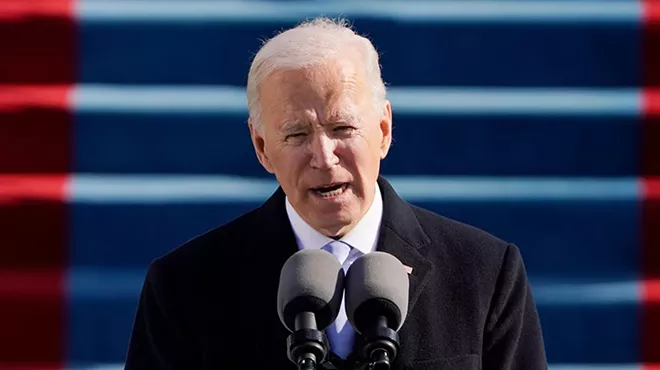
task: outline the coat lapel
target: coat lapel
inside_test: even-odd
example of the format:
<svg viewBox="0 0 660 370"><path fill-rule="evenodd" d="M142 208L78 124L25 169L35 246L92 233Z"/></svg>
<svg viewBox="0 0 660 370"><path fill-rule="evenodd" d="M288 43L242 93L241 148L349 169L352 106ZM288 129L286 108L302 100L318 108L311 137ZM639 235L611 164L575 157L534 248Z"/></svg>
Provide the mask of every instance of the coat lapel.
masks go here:
<svg viewBox="0 0 660 370"><path fill-rule="evenodd" d="M278 271L287 259L292 255L298 251L297 242L287 215L285 204L285 194L280 186L275 192L257 211L256 223L258 224L256 230L261 230L254 236L259 243L253 247L261 254L268 255L275 260L266 261L270 266L275 265Z"/></svg>
<svg viewBox="0 0 660 370"><path fill-rule="evenodd" d="M391 254L396 257L405 265L413 269L409 276L409 292L408 315L414 307L422 292L433 266L420 252L422 248L430 243L430 239L424 231L410 205L398 196L393 188L383 177L379 177L378 181L383 199L383 215L376 250ZM352 355L348 358L349 363L360 362L361 355L359 351L363 348L363 337L356 336ZM393 369L398 369L409 360L403 351L395 362ZM402 344L407 340L401 337Z"/></svg>
<svg viewBox="0 0 660 370"><path fill-rule="evenodd" d="M398 196L393 188L382 176L378 182L380 186L383 198L383 218L377 246L377 250L389 253L395 256L405 265L413 269L409 276L409 296L408 313L413 309L424 287L427 278L433 266L419 251L431 241L419 223L410 205Z"/></svg>
<svg viewBox="0 0 660 370"><path fill-rule="evenodd" d="M286 347L287 338L290 333L280 321L276 307L278 286L281 268L289 257L298 251L297 243L286 212L285 203L285 195L282 189L278 188L274 194L256 211L255 224L252 228L251 242L244 248L252 248L249 252L251 259L258 267L253 270L259 275L260 284L259 288L260 294L264 297L262 301L268 304L263 306L264 314L263 328L270 327L270 330L264 330L264 354L270 354L270 359L266 360L273 368L284 369L295 369L294 364L287 358Z"/></svg>

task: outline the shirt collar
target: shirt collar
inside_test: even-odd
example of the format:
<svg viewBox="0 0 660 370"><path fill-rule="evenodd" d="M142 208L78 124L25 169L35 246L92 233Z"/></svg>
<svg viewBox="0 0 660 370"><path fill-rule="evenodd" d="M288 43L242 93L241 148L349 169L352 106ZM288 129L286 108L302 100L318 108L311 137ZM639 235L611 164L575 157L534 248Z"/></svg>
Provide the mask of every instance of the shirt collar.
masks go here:
<svg viewBox="0 0 660 370"><path fill-rule="evenodd" d="M366 254L376 249L383 211L383 203L381 193L378 185L376 184L375 189L374 200L361 220L340 240L357 249L364 254ZM328 243L334 240L322 234L314 229L302 219L290 203L287 196L285 200L288 217L297 240L299 249L320 249Z"/></svg>

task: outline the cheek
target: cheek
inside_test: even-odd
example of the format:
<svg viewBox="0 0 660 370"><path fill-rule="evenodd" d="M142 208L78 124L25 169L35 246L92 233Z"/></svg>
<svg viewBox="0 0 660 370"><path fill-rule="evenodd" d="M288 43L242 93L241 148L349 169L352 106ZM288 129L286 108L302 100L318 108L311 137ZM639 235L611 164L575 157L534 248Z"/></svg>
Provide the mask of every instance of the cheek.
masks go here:
<svg viewBox="0 0 660 370"><path fill-rule="evenodd" d="M342 151L347 158L351 158L353 163L357 163L361 166L373 162L373 158L380 158L380 144L374 142L370 136L365 135L363 136L357 136L346 141Z"/></svg>
<svg viewBox="0 0 660 370"><path fill-rule="evenodd" d="M307 156L303 150L299 148L281 148L277 153L275 157L276 165L279 172L286 174L295 174L299 173L304 170L305 167L308 162Z"/></svg>
<svg viewBox="0 0 660 370"><path fill-rule="evenodd" d="M354 177L360 177L364 175L363 172L366 172L373 162L370 148L363 142L358 145L347 145L340 149L338 153L341 159L342 166L348 171L352 173Z"/></svg>

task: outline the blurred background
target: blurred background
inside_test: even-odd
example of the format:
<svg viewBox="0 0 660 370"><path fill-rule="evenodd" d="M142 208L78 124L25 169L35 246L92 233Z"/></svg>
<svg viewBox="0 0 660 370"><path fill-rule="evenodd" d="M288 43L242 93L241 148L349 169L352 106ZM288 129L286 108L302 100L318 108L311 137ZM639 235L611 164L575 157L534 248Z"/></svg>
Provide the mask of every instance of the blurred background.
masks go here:
<svg viewBox="0 0 660 370"><path fill-rule="evenodd" d="M265 38L314 15L345 16L378 47L394 113L394 145L382 168L402 197L444 215L478 226L521 247L540 312L551 370L660 369L660 11L659 1L611 0L301 1L125 0L0 0L0 369L121 369L144 274L149 262L188 239L257 206L275 190L276 182L258 164L248 136L244 87L251 58Z"/></svg>

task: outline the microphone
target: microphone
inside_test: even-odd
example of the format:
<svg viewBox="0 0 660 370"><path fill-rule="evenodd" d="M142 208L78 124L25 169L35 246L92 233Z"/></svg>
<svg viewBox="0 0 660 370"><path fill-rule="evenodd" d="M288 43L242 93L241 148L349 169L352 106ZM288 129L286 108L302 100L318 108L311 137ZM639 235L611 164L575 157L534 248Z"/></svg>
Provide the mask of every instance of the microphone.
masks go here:
<svg viewBox="0 0 660 370"><path fill-rule="evenodd" d="M340 310L344 286L344 272L337 258L324 250L305 249L295 253L286 261L281 270L278 291L277 304L278 314L281 322L291 333L287 339L287 357L301 370L312 370L325 361L329 352L329 343L323 331L334 322Z"/></svg>
<svg viewBox="0 0 660 370"><path fill-rule="evenodd" d="M389 370L400 349L398 332L405 320L408 308L409 286L408 274L403 264L393 255L380 251L376 251L364 255L355 260L349 269L346 276L346 308L348 319L356 332L363 336L364 340L361 354L371 370Z"/></svg>

